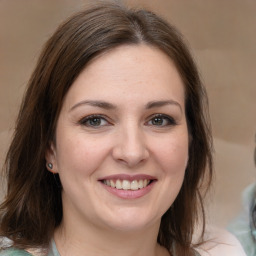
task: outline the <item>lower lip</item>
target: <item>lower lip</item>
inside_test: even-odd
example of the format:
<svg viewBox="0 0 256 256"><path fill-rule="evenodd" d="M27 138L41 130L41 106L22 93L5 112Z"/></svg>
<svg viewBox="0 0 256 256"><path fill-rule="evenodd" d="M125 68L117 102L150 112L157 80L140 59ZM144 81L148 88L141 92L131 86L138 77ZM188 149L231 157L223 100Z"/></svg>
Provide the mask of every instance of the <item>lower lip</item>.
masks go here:
<svg viewBox="0 0 256 256"><path fill-rule="evenodd" d="M155 185L156 181L152 181L147 187L141 189L135 190L126 190L118 189L108 186L103 183L101 183L106 190L116 196L123 199L136 199L144 196L150 192L154 185Z"/></svg>

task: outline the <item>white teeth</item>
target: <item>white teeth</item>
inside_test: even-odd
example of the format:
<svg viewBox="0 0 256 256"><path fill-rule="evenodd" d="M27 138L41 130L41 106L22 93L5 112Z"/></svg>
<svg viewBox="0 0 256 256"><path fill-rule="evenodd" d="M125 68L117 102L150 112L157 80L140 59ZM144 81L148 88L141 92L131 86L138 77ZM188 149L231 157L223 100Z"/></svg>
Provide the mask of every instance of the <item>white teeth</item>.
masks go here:
<svg viewBox="0 0 256 256"><path fill-rule="evenodd" d="M138 190L138 184L137 180L133 180L131 183L131 190Z"/></svg>
<svg viewBox="0 0 256 256"><path fill-rule="evenodd" d="M134 180L130 182L131 181L125 180L121 180L117 179L116 181L112 180L103 180L103 183L108 186L113 188L125 190L137 190L147 187L150 182L151 181L146 179L142 180Z"/></svg>
<svg viewBox="0 0 256 256"><path fill-rule="evenodd" d="M111 187L115 188L115 184L113 180L110 180ZM108 185L108 184L107 183L107 185Z"/></svg>
<svg viewBox="0 0 256 256"><path fill-rule="evenodd" d="M143 180L139 180L138 187L140 189L144 187Z"/></svg>
<svg viewBox="0 0 256 256"><path fill-rule="evenodd" d="M116 183L115 187L118 189L122 189L122 184L120 180L117 180Z"/></svg>
<svg viewBox="0 0 256 256"><path fill-rule="evenodd" d="M125 190L131 189L131 183L127 180L123 180L122 184L122 188Z"/></svg>

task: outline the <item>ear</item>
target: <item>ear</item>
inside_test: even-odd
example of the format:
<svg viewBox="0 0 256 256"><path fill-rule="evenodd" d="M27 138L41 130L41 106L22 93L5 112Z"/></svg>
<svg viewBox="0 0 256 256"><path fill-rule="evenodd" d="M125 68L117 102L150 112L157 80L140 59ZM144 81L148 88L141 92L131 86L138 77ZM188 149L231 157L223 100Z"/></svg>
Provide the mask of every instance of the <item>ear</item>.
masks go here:
<svg viewBox="0 0 256 256"><path fill-rule="evenodd" d="M55 174L58 173L58 169L56 157L56 150L55 146L53 142L50 142L48 147L47 148L45 153L46 165L47 170Z"/></svg>

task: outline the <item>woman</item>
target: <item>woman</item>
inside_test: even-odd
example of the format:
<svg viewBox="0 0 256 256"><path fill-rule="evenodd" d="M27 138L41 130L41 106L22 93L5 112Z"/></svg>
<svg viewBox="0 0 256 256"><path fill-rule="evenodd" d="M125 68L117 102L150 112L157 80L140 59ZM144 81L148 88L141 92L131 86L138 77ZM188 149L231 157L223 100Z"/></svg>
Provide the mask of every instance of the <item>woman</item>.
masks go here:
<svg viewBox="0 0 256 256"><path fill-rule="evenodd" d="M200 218L204 224L204 214L200 190L204 177L209 178L204 187L210 184L212 173L211 137L209 126L205 119L207 115L206 96L195 65L187 48L176 29L154 14L145 10L134 11L118 5L105 3L76 14L61 25L47 43L30 80L18 118L14 137L8 153L5 167L8 181L7 197L1 206L1 235L11 241L11 248L4 248L1 255L23 255L27 252L37 255L38 251L44 255L148 255L173 255L177 256L192 255L205 254L204 250L216 255L225 251L233 255L239 251L239 246L214 244L193 245L192 238L196 221Z"/></svg>

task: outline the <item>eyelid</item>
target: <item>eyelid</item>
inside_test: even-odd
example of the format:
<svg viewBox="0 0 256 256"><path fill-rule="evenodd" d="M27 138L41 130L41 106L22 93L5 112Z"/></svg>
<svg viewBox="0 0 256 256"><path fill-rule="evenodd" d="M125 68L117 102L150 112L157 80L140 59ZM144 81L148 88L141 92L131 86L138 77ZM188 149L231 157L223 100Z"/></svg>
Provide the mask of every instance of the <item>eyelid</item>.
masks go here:
<svg viewBox="0 0 256 256"><path fill-rule="evenodd" d="M162 126L163 127L177 125L177 121L171 116L166 114L158 113L159 114L154 114L150 116L146 122L147 125L150 121L152 121L153 118L160 118L167 119L170 123L170 124ZM161 127L160 125L159 127Z"/></svg>
<svg viewBox="0 0 256 256"><path fill-rule="evenodd" d="M79 124L87 127L96 128L107 126L112 124L110 120L107 116L100 114L93 114L80 118L78 122ZM94 118L98 118L103 120L107 122L109 124L105 125L94 126L90 125L86 125L86 122Z"/></svg>
<svg viewBox="0 0 256 256"><path fill-rule="evenodd" d="M92 115L85 116L79 119L78 124L86 127L93 128L97 129L95 128L105 127L111 125L113 125L113 123L110 118L102 114L90 114ZM166 114L158 113L157 114L153 114L148 117L145 123L145 125L150 126L158 126L159 128L164 127L177 125L177 121L171 116ZM85 123L94 118L96 118L104 120L107 124L99 125L88 125ZM154 119L155 118L161 118L167 120L168 124L162 125L158 125L160 126L148 123Z"/></svg>

